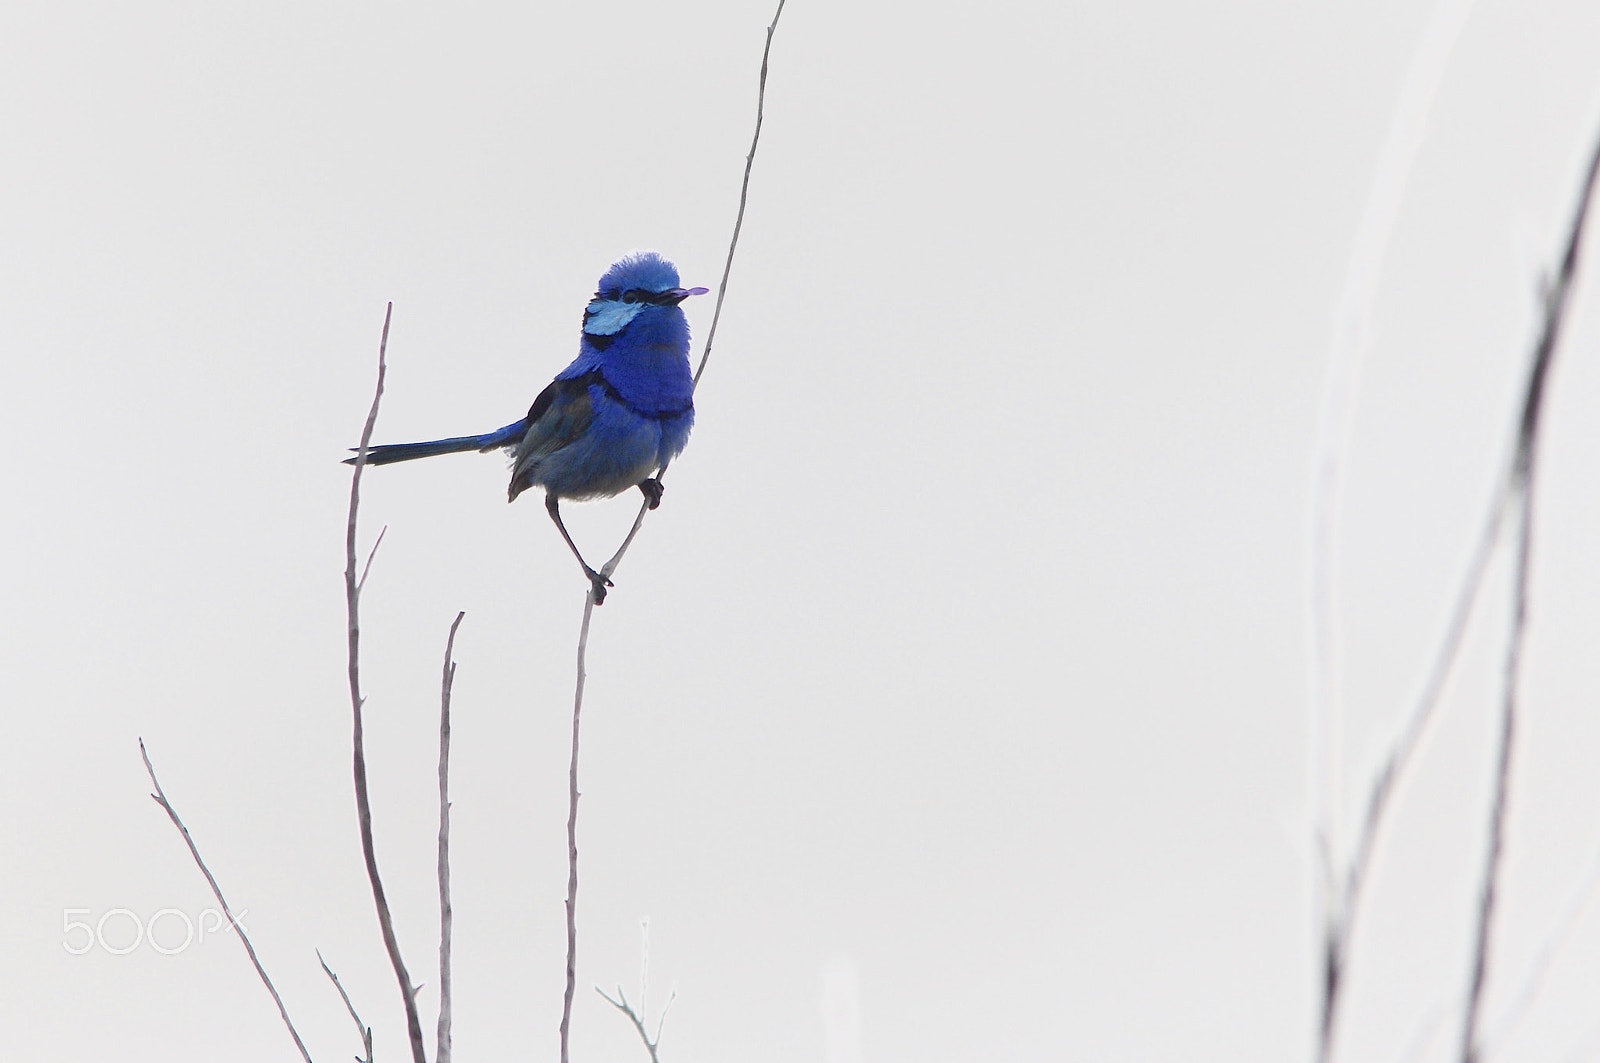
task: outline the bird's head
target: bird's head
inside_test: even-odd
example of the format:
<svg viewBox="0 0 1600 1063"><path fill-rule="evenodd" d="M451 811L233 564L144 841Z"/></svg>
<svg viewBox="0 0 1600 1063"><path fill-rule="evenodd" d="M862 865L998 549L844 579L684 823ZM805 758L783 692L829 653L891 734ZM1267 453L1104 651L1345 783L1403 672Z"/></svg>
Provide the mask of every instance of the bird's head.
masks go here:
<svg viewBox="0 0 1600 1063"><path fill-rule="evenodd" d="M679 275L674 265L653 250L631 253L613 264L600 279L595 295L584 311L583 331L592 337L614 336L636 318L659 308L674 308L686 298L706 293L708 289L701 287L686 289L679 286Z"/></svg>

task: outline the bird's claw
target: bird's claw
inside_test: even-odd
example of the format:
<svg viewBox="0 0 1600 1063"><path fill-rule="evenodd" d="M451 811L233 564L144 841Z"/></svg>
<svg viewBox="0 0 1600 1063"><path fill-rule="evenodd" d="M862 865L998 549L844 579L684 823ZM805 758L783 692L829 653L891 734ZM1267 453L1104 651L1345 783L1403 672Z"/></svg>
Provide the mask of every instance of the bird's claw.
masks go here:
<svg viewBox="0 0 1600 1063"><path fill-rule="evenodd" d="M614 583L601 573L585 566L585 572L591 583L593 600L596 606L602 605L606 597L608 588L614 587Z"/></svg>
<svg viewBox="0 0 1600 1063"><path fill-rule="evenodd" d="M658 478L647 478L637 485L648 501L648 508L653 510L659 507L664 491L664 486Z"/></svg>

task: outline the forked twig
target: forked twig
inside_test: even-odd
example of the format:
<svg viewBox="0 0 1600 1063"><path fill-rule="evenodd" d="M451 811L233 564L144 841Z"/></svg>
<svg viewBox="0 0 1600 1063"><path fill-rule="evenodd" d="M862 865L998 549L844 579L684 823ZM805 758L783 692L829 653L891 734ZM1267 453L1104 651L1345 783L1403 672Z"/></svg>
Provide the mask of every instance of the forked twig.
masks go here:
<svg viewBox="0 0 1600 1063"><path fill-rule="evenodd" d="M385 355L393 302L387 305L380 345L376 389L354 462L347 522L345 583L347 612L348 674L353 720L353 770L359 829L365 864L371 886L383 940L401 991L414 1063L427 1063L415 998L417 987L412 985L402 958L376 860L366 768L362 709L364 704L359 678L359 585L356 572L356 539L360 484L381 399L386 371Z"/></svg>
<svg viewBox="0 0 1600 1063"><path fill-rule="evenodd" d="M586 667L586 648L595 601L595 593L592 586L586 596L578 646L569 777L569 812L567 824L569 871L566 905L567 940L566 973L560 1029L560 1063L569 1063L569 1034L576 975L576 932L575 913L578 869L576 835L580 722ZM771 43L786 0L779 0L773 19L767 28L759 80L756 123L742 181L739 206L711 325L694 381L696 387L707 364L724 300L736 248L746 208L751 174L764 116L764 102ZM599 571L608 579L613 575L641 528L650 505L647 500L641 507L629 532L616 552ZM667 465L663 464L657 474L657 481L666 473Z"/></svg>
<svg viewBox="0 0 1600 1063"><path fill-rule="evenodd" d="M205 878L218 904L243 945L256 972L272 998L284 1023L305 1063L311 1063L311 1058L288 1014L282 999L263 967L243 927L239 925L215 878L202 858L190 833L166 796L156 774L141 737L139 744L142 759L156 792L151 796L164 810L185 841L193 859Z"/></svg>
<svg viewBox="0 0 1600 1063"><path fill-rule="evenodd" d="M454 639L465 614L459 613L450 628L444 660L441 689L440 735L438 776L439 784L438 880L440 904L440 945L439 949L440 999L436 1033L436 1050L435 1063L450 1063L452 1051L452 983L451 956L453 928L453 912L450 890L448 769L449 765L451 696L456 666L452 659Z"/></svg>
<svg viewBox="0 0 1600 1063"><path fill-rule="evenodd" d="M1598 139L1591 154L1559 270L1545 292L1544 323L1531 366L1518 430L1516 455L1506 497L1519 505L1517 556L1511 631L1508 638L1498 756L1482 890L1476 927L1474 953L1462 1031L1460 1059L1465 1063L1476 1063L1481 1057L1480 1023L1492 925L1497 901L1498 879L1503 854L1523 648L1526 634L1539 434L1547 385L1578 264L1580 246L1596 180L1600 173L1600 143Z"/></svg>
<svg viewBox="0 0 1600 1063"><path fill-rule="evenodd" d="M642 923L642 945L639 1006L636 1011L626 999L625 992L619 983L616 987L617 996L613 998L596 984L595 991L627 1017L635 1028L650 1057L651 1063L659 1063L658 1049L666 1016L676 998L676 987L672 989L659 1017L654 1037L650 1036L643 1017L647 1009L647 997L649 957L648 919Z"/></svg>
<svg viewBox="0 0 1600 1063"><path fill-rule="evenodd" d="M340 980L317 949L316 953L323 969L334 985L345 1005L361 1036L366 1054L365 1059L357 1057L358 1063L373 1063L372 1029L361 1019Z"/></svg>
<svg viewBox="0 0 1600 1063"><path fill-rule="evenodd" d="M625 993L620 985L617 986L617 997L613 998L597 985L595 989L600 996L624 1014L635 1028L650 1057L651 1063L659 1063L658 1050L662 1029L667 1013L676 997L676 990L672 990L659 1018L654 1038L650 1036L640 1011L635 1011L626 999ZM641 1011L645 1005L641 1002Z"/></svg>

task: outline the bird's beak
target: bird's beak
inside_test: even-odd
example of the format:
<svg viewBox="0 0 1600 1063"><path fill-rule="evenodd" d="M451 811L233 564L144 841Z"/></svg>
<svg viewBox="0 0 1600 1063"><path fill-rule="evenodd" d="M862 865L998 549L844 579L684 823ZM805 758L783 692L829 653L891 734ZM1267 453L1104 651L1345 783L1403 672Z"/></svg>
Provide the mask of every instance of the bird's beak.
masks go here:
<svg viewBox="0 0 1600 1063"><path fill-rule="evenodd" d="M688 289L681 288L673 289L663 294L668 297L668 305L677 305L688 297L707 294L710 289L703 287L696 287Z"/></svg>

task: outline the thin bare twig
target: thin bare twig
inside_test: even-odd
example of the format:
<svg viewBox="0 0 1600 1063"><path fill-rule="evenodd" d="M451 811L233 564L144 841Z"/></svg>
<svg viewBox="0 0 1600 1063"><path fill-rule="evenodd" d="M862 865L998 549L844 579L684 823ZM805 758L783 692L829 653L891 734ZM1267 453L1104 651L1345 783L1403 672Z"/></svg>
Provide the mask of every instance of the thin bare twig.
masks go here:
<svg viewBox="0 0 1600 1063"><path fill-rule="evenodd" d="M659 1063L658 1050L662 1028L667 1013L676 997L676 989L672 991L659 1019L654 1039L648 1033L642 1014L644 1007L642 1001L639 1012L635 1010L626 999L625 993L621 986L617 986L617 997L613 998L597 985L595 991L627 1017L635 1028L650 1057L651 1063Z"/></svg>
<svg viewBox="0 0 1600 1063"><path fill-rule="evenodd" d="M579 725L585 676L586 647L595 600L592 587L586 597L577 656L577 676L574 702L572 751L569 775L569 812L567 828L569 856L569 874L566 907L568 944L566 962L566 979L560 1028L560 1063L568 1063L571 1010L575 990L576 938L575 912L577 885L576 815L579 794L577 782L579 743ZM759 80L756 123L742 181L739 206L722 277L712 323L694 380L696 388L707 364L724 300L736 248L746 208L751 174L764 116L764 103L771 43L786 0L779 0L773 19L767 28ZM629 532L616 552L599 571L608 579L612 576L640 530L650 507L647 500L641 507ZM668 465L663 464L657 474L657 480L664 476Z"/></svg>
<svg viewBox="0 0 1600 1063"><path fill-rule="evenodd" d="M772 40L786 0L779 0L773 19L767 28L759 78L756 123L744 170L737 213L723 273L719 284L712 322L708 332L702 355L693 378L693 387L696 391L709 359L723 306L735 253L746 209L752 169L764 118L764 102ZM641 507L629 532L615 554L600 570L602 576L611 577L640 530L650 507L648 499ZM661 480L668 468L668 463L659 468L656 479Z"/></svg>
<svg viewBox="0 0 1600 1063"><path fill-rule="evenodd" d="M205 878L218 904L243 945L256 972L272 998L284 1023L305 1063L311 1063L311 1058L288 1014L282 999L263 967L243 927L239 925L215 878L202 858L191 835L165 794L158 780L141 737L139 744L142 759L156 792L151 796L164 810L185 841L193 859Z"/></svg>
<svg viewBox="0 0 1600 1063"><path fill-rule="evenodd" d="M356 573L356 542L360 484L381 399L386 371L386 349L393 303L387 305L379 352L376 388L354 461L347 522L345 583L347 611L348 674L353 720L353 770L360 836L366 868L371 885L383 940L401 991L414 1063L426 1063L424 1043L415 1001L416 987L412 985L402 958L376 860L366 768L362 709L364 704L359 678L359 586Z"/></svg>
<svg viewBox="0 0 1600 1063"><path fill-rule="evenodd" d="M1460 1056L1463 1063L1476 1063L1482 1057L1480 1029L1483 994L1504 844L1522 657L1527 623L1539 433L1549 375L1570 300L1571 287L1576 274L1582 237L1596 180L1600 173L1600 142L1593 148L1557 276L1545 293L1545 316L1529 375L1518 431L1516 457L1507 491L1519 508L1517 555L1513 607L1506 659L1499 746L1482 891L1476 925L1474 954L1463 1023Z"/></svg>
<svg viewBox="0 0 1600 1063"><path fill-rule="evenodd" d="M1322 1051L1324 1060L1330 1058L1342 977L1349 964L1349 955L1365 887L1387 812L1407 771L1435 719L1446 683L1453 669L1503 525L1506 508L1504 478L1497 478L1492 504L1470 558L1440 644L1433 656L1422 690L1404 728L1372 782L1358 839L1344 876L1341 892L1334 898L1328 931Z"/></svg>
<svg viewBox="0 0 1600 1063"><path fill-rule="evenodd" d="M1316 895L1323 939L1323 995L1318 1057L1324 1063L1331 1058L1343 960L1344 906L1336 884L1344 850L1340 826L1342 797L1342 710L1339 684L1338 529L1349 440L1382 266L1434 97L1473 0L1438 0L1409 66L1395 108L1352 247L1338 306L1317 437L1309 538L1309 595L1312 805Z"/></svg>
<svg viewBox="0 0 1600 1063"><path fill-rule="evenodd" d="M373 1057L371 1027L364 1023L356 1011L350 998L338 977L322 956L319 949L316 953L323 969L338 991L363 1041L366 1058L357 1057L358 1063L372 1063Z"/></svg>
<svg viewBox="0 0 1600 1063"><path fill-rule="evenodd" d="M439 784L438 880L440 904L440 944L439 949L440 999L436 1033L436 1050L435 1063L450 1063L452 1047L452 986L451 955L453 924L453 911L450 894L448 769L449 765L451 696L456 665L452 660L453 645L457 630L465 615L463 611L458 613L450 628L444 660L442 679L438 776Z"/></svg>
<svg viewBox="0 0 1600 1063"><path fill-rule="evenodd" d="M694 384L696 388L709 359L726 292L730 272L746 209L751 173L764 117L764 102L771 43L786 0L779 0L773 19L767 28L759 78L756 122L750 149L747 156L741 187L739 206L715 306L713 318L701 359L694 377Z"/></svg>

